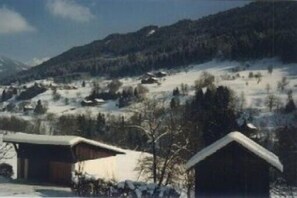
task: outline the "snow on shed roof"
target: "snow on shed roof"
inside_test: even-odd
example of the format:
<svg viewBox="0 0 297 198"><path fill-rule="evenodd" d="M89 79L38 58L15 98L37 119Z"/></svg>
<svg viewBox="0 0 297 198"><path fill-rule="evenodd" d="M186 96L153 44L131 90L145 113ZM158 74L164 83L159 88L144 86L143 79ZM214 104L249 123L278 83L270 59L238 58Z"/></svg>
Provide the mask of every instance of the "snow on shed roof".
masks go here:
<svg viewBox="0 0 297 198"><path fill-rule="evenodd" d="M257 129L257 127L251 123L248 123L247 126L248 128L253 129Z"/></svg>
<svg viewBox="0 0 297 198"><path fill-rule="evenodd" d="M93 101L89 100L83 100L84 103L93 103Z"/></svg>
<svg viewBox="0 0 297 198"><path fill-rule="evenodd" d="M124 150L120 149L116 147L101 143L97 141L92 140L77 136L67 136L59 135L61 136L51 135L46 135L32 134L21 133L17 133L13 134L3 135L3 142L16 143L40 144L48 145L52 145L73 146L79 143L84 143L95 146L100 148L109 150L115 152L119 154L125 154Z"/></svg>
<svg viewBox="0 0 297 198"><path fill-rule="evenodd" d="M99 103L104 103L105 101L105 100L97 98L94 99L94 100Z"/></svg>
<svg viewBox="0 0 297 198"><path fill-rule="evenodd" d="M244 147L250 151L276 168L282 172L283 170L283 166L276 155L266 149L247 137L241 133L239 132L232 132L218 140L212 144L203 149L192 157L187 163L186 166L187 169L190 169L198 163L202 161L206 158L227 145L232 142L236 142Z"/></svg>

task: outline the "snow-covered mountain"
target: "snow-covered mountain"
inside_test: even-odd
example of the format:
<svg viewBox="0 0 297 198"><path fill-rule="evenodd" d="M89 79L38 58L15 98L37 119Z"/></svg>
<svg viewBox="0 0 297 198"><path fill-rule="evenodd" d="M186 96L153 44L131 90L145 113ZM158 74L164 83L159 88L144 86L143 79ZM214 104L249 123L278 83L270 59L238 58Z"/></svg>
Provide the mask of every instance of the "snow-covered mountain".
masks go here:
<svg viewBox="0 0 297 198"><path fill-rule="evenodd" d="M29 66L21 62L14 60L11 59L7 57L0 55L0 76L5 75L12 74L23 70L27 70L29 67Z"/></svg>

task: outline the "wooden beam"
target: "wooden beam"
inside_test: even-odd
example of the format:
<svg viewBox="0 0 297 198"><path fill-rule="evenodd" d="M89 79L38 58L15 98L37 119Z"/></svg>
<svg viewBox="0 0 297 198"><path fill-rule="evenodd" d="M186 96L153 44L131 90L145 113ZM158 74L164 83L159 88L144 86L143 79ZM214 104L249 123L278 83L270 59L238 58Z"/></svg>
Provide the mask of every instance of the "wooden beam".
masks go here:
<svg viewBox="0 0 297 198"><path fill-rule="evenodd" d="M19 150L16 143L13 143L13 145L18 156Z"/></svg>

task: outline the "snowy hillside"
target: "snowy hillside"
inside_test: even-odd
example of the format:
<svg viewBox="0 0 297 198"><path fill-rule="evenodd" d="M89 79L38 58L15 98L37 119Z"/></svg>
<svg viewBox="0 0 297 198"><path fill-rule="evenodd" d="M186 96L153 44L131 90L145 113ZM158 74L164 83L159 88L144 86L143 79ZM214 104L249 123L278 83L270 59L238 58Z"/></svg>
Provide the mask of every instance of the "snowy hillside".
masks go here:
<svg viewBox="0 0 297 198"><path fill-rule="evenodd" d="M276 59L265 59L246 62L226 61L218 61L214 60L203 64L192 65L184 69L167 71L168 75L159 79L159 83L149 84L143 84L150 91L146 94L148 98L163 98L169 102L172 97L172 90L181 86L182 83L188 85L189 89L188 95L180 97L182 103L185 99L194 94L194 83L201 76L202 72L206 71L215 76L215 84L227 86L234 90L237 96L244 94L246 106L248 108L258 109L261 113L261 117L267 117L271 118L274 115L269 112L264 100L268 94L273 94L277 96L279 104L285 104L288 90L296 91L297 87L297 64L284 64ZM36 96L29 101L34 107L39 99L49 107L47 113L51 113L58 116L66 114L80 114L85 113L95 115L99 112L107 114L120 115L127 115L131 112L134 112L138 104L134 103L126 107L118 108L118 100L106 100L103 104L95 106L82 106L81 103L92 91L94 82L98 82L102 88L111 81L100 78L92 78L84 80L86 85L82 86L82 80L76 81L69 84L57 84L50 80L42 80L28 83L19 86L32 86L35 82L40 83L46 86L56 86L60 98L53 100L53 92L50 88L45 92ZM122 83L120 91L130 86L135 87L141 83L140 77L127 78L119 79ZM6 116L10 114L19 116L29 120L32 115L26 114L21 110L13 112L2 111L0 114ZM282 92L278 88L278 83L285 77L288 83ZM14 97L4 103L3 107L11 102L17 105L24 101L16 101ZM268 72L268 66L273 68L271 73ZM264 123L254 123L258 126ZM272 122L270 125L279 125ZM293 94L293 98L297 97Z"/></svg>
<svg viewBox="0 0 297 198"><path fill-rule="evenodd" d="M226 61L219 61L215 60L203 64L193 65L181 70L167 70L167 76L158 79L158 83L148 84L143 84L149 91L146 95L147 98L151 98L164 99L169 104L172 97L172 91L177 87L181 88L181 84L187 84L189 88L187 93L180 96L181 103L195 94L194 83L201 75L205 71L215 76L215 84L227 86L234 90L235 94L239 97L244 94L245 100L245 108L254 111L252 123L258 128L268 131L274 129L283 125L290 121L295 119L295 115L290 114L282 115L270 111L265 102L267 96L273 94L278 98L278 105L283 106L287 101L287 92L292 89L293 97L296 101L297 77L297 64L284 64L276 59L265 59L246 62ZM95 81L104 89L112 80L97 78L91 78L89 79L78 80L68 84L56 83L50 79L36 81L20 85L17 87L30 87L39 84L49 89L27 101L33 106L37 104L39 100L46 104L48 109L46 115L35 115L34 112L23 112L21 108L10 111L4 108L0 113L0 116L14 115L27 120L35 119L37 117L42 118L49 114L56 116L71 114L89 114L95 117L99 112L107 114L128 116L137 110L137 108L141 103L135 102L128 106L121 108L118 107L118 100L107 100L99 105L91 106L84 106L80 103L93 91ZM129 180L143 180L135 170L138 160L151 154L130 150L125 150L126 154L113 157L91 160L84 162L84 171L101 178L114 179L118 181ZM121 91L128 87L135 87L141 83L141 76L137 77L118 79L122 84L118 91ZM2 107L12 103L17 106L25 102L14 97L2 103ZM5 161L13 166L16 174L16 156L13 148L10 153L14 158ZM51 87L54 87L59 96L56 100ZM282 91L279 85L285 78L286 82ZM27 190L23 195L32 195ZM1 87L1 92L8 87ZM40 194L33 193L34 196L40 196ZM80 164L76 164L78 169ZM8 196L11 194L2 194ZM274 68L270 70L267 68Z"/></svg>

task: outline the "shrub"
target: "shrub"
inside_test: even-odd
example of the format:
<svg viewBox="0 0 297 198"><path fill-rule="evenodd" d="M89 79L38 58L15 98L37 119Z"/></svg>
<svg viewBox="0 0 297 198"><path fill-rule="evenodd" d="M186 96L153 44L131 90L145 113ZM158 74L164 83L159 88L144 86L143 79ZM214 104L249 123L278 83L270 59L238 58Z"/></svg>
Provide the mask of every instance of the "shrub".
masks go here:
<svg viewBox="0 0 297 198"><path fill-rule="evenodd" d="M54 89L53 88L52 95L53 101L57 102L58 101L61 99L61 94L56 91L58 90Z"/></svg>
<svg viewBox="0 0 297 198"><path fill-rule="evenodd" d="M43 104L42 106L41 100L38 100L37 104L34 110L35 113L38 114L44 114L47 110L47 109Z"/></svg>
<svg viewBox="0 0 297 198"><path fill-rule="evenodd" d="M254 76L253 72L250 72L248 77L251 78L255 77Z"/></svg>
<svg viewBox="0 0 297 198"><path fill-rule="evenodd" d="M13 170L12 166L6 163L1 163L0 166L0 176L2 176L6 178L11 178L13 174Z"/></svg>

